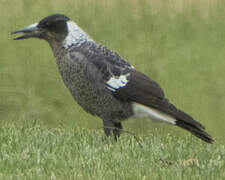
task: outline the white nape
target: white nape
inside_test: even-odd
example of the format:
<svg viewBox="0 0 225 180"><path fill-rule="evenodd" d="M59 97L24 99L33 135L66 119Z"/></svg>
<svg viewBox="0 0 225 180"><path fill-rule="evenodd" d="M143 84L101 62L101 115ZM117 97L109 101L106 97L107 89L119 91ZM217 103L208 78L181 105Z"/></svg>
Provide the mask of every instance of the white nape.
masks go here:
<svg viewBox="0 0 225 180"><path fill-rule="evenodd" d="M134 113L134 117L144 118L148 118L156 122L163 122L175 125L176 123L176 119L169 115L153 108L147 107L143 105L136 103L134 103L132 104Z"/></svg>
<svg viewBox="0 0 225 180"><path fill-rule="evenodd" d="M86 41L94 41L78 26L75 22L71 21L68 21L67 24L68 31L68 35L66 37L63 41L62 43L64 48L66 49L73 45L79 44Z"/></svg>
<svg viewBox="0 0 225 180"><path fill-rule="evenodd" d="M129 74L125 75L121 75L118 77L114 76L112 77L106 82L108 86L106 87L109 89L113 91L115 91L120 88L126 86L127 82L128 84L127 76L129 76Z"/></svg>

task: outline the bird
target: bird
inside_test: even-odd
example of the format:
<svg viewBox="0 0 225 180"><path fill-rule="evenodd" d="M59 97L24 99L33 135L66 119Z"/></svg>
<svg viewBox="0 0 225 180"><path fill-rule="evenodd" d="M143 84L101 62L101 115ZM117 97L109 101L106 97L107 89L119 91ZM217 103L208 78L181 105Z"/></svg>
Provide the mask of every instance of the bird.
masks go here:
<svg viewBox="0 0 225 180"><path fill-rule="evenodd" d="M102 119L105 137L112 135L118 140L123 129L122 124L123 121L132 117L139 118L146 118L158 122L162 122L182 128L190 132L195 136L208 143L213 143L213 139L206 131L204 126L190 115L179 109L166 98L162 89L158 83L143 73L137 70L118 54L110 49L94 40L72 20L68 17L62 14L55 14L45 17L38 22L17 31L12 32L12 34L22 33L21 35L14 38L14 40L18 40L32 38L36 38L47 41L53 52L59 72L66 87L67 87L75 101L87 112Z"/></svg>

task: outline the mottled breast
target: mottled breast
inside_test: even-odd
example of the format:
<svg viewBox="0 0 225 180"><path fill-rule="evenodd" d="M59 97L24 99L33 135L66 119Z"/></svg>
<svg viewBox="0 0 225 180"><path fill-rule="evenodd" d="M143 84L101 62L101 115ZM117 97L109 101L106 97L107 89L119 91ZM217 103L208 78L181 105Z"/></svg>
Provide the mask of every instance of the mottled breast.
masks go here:
<svg viewBox="0 0 225 180"><path fill-rule="evenodd" d="M109 90L105 87L105 83L103 81L101 72L96 68L96 66L88 61L86 56L78 51L73 51L71 52L66 52L62 55L57 57L57 63L59 71L66 86L70 91L72 95L79 105L80 105L88 112L94 115L98 115L100 117L104 119L109 119L117 121L128 118L133 114L130 102L121 101L115 98Z"/></svg>

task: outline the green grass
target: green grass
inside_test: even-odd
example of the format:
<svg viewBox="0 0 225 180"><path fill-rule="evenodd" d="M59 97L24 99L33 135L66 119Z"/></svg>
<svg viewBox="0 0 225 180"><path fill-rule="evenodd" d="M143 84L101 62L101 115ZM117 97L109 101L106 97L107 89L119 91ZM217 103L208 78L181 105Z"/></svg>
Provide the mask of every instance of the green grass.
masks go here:
<svg viewBox="0 0 225 180"><path fill-rule="evenodd" d="M91 175L96 179L191 179L224 179L224 170L225 102L225 4L222 0L216 0L207 5L206 1L191 2L174 0L165 1L145 0L86 0L48 1L38 0L34 1L26 0L11 1L1 0L0 7L0 108L0 179L91 179ZM167 97L171 102L203 124L216 141L214 145L207 145L180 129L164 124L155 124L145 119L132 119L124 123L125 129L136 133L142 141L142 149L132 136L124 134L117 144L112 139L102 144L101 120L86 113L77 105L64 85L58 73L54 57L48 44L39 40L13 41L11 32L38 21L42 18L53 13L61 13L67 15L78 24L97 41L107 46L117 52L139 70L158 82L164 90Z"/></svg>
<svg viewBox="0 0 225 180"><path fill-rule="evenodd" d="M113 138L105 140L104 144L101 140L104 131L98 130L91 130L75 128L67 129L62 127L56 128L46 128L46 126L39 124L35 121L25 122L22 126L17 126L10 124L0 128L0 179L9 180L22 180L39 179L43 180L48 179L64 179L68 180L79 179L99 179L103 180L126 179L156 179L158 180L163 179L170 180L178 179L183 180L196 179L211 179L216 180L225 178L225 164L224 160L225 152L225 145L211 145L201 142L195 138L188 136L182 139L172 135L160 136L157 131L138 136L141 146L132 135L123 134L116 144Z"/></svg>

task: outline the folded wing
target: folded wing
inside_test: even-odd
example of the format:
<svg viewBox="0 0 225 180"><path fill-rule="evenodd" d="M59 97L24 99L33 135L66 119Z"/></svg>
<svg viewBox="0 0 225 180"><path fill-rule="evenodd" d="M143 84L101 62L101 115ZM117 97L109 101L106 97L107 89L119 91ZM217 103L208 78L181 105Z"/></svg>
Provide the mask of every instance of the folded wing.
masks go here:
<svg viewBox="0 0 225 180"><path fill-rule="evenodd" d="M194 120L191 116L184 112L178 109L166 99L162 90L158 84L154 81L145 75L137 71L133 70L130 73L129 80L126 85L118 89L114 92L113 92L116 97L122 100L131 101L141 104L159 111L169 115L175 118L176 120L175 124L180 127L185 129L189 131L196 136L207 142L212 143L212 139L209 134L205 132L204 127L198 122Z"/></svg>

